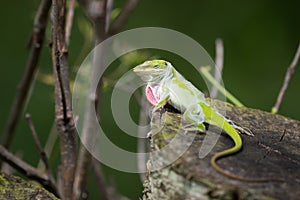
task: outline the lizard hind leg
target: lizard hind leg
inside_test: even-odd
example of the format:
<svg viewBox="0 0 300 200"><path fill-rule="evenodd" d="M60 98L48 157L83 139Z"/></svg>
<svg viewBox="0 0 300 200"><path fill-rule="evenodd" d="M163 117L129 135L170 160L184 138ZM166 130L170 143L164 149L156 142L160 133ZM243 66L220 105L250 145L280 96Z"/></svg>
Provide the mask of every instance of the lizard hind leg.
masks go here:
<svg viewBox="0 0 300 200"><path fill-rule="evenodd" d="M188 107L183 114L184 126L185 127L188 129L193 130L197 130L201 132L205 132L206 128L204 124L205 121L202 109L200 105L196 104L195 104Z"/></svg>

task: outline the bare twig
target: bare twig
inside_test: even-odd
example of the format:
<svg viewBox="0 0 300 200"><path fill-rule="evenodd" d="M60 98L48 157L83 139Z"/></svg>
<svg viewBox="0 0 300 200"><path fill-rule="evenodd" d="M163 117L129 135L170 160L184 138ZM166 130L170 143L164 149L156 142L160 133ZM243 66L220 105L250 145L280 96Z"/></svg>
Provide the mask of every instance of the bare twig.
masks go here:
<svg viewBox="0 0 300 200"><path fill-rule="evenodd" d="M70 0L69 3L67 17L65 32L65 35L66 45L69 46L70 36L71 36L71 32L73 21L74 12L75 6L75 0ZM47 142L45 146L45 150L44 150L46 154L50 155L56 140L57 140L57 135L56 131L50 131L50 133ZM41 162L39 162L38 167L38 169L41 165ZM44 162L43 159L42 162Z"/></svg>
<svg viewBox="0 0 300 200"><path fill-rule="evenodd" d="M216 68L214 72L214 77L217 82L220 83L221 79L222 72L223 68L224 56L224 48L222 39L218 39L215 41L216 47L216 56L215 60L216 64ZM215 98L216 97L218 92L217 88L213 85L211 91L210 96L211 98Z"/></svg>
<svg viewBox="0 0 300 200"><path fill-rule="evenodd" d="M42 0L39 6L38 12L35 17L33 31L30 42L30 51L25 70L24 74L18 86L16 95L13 103L11 109L5 129L3 134L2 143L6 148L10 148L9 147L13 138L16 125L18 122L21 115L28 91L39 60L40 54L44 39L45 31L47 25L48 17L48 13L51 6L51 0Z"/></svg>
<svg viewBox="0 0 300 200"><path fill-rule="evenodd" d="M71 108L71 102L69 80L68 70L67 51L67 47L65 39L65 30L66 4L65 0L53 0L52 15L52 53L53 71L55 83L55 112L56 124L57 128L60 138L60 144L61 154L63 182L63 199L72 199L74 177L76 162L76 131L72 113Z"/></svg>
<svg viewBox="0 0 300 200"><path fill-rule="evenodd" d="M138 2L138 0L128 0L125 5L121 11L121 12L114 22L113 23L109 31L110 34L115 34L120 31L120 30L123 26L127 20L133 10L136 6Z"/></svg>
<svg viewBox="0 0 300 200"><path fill-rule="evenodd" d="M58 192L60 195L61 197L63 193L63 177L62 170L62 166L58 166L57 171L57 175L56 173L57 177L57 188Z"/></svg>
<svg viewBox="0 0 300 200"><path fill-rule="evenodd" d="M80 199L86 194L86 185L88 172L90 168L91 160L92 158L89 152L85 147L84 144L89 143L93 141L93 135L89 133L91 133L93 128L92 121L93 115L92 109L96 109L98 112L98 107L101 94L101 88L102 80L100 80L96 92L91 87L88 93L87 105L84 117L83 130L82 128L81 138L82 142L80 147L77 165L73 190L73 196L75 200ZM99 43L103 41L107 36L105 29L106 18L107 0L103 1L85 1L83 7L87 8L86 12L92 21L94 25L95 33L95 46ZM96 77L97 71L102 70L101 65L99 68L99 54L95 51L94 55L98 55L93 57L94 58L91 71L91 83L97 81L98 77ZM103 189L105 190L105 186Z"/></svg>
<svg viewBox="0 0 300 200"><path fill-rule="evenodd" d="M70 0L69 3L67 18L66 22L65 35L67 47L69 45L69 41L71 33L72 26L73 22L74 10L75 4L75 0Z"/></svg>
<svg viewBox="0 0 300 200"><path fill-rule="evenodd" d="M94 24L95 38L95 46L107 38L106 24L107 20L106 21L107 15L107 6L108 0L105 0L101 1L101 5L99 2L98 9L96 12L91 12L92 20Z"/></svg>
<svg viewBox="0 0 300 200"><path fill-rule="evenodd" d="M212 83L223 95L235 105L239 107L241 107L244 105L237 99L227 90L219 83L213 78L209 71L211 70L211 66L201 66L200 69L200 71L208 81Z"/></svg>
<svg viewBox="0 0 300 200"><path fill-rule="evenodd" d="M102 170L101 165L98 160L93 159L93 167L96 177L96 179L98 183L100 191L101 199L105 200L109 200L113 199L105 182L105 178Z"/></svg>
<svg viewBox="0 0 300 200"><path fill-rule="evenodd" d="M111 31L112 27L109 27L110 12L112 8L113 0L93 1L95 0L80 0L79 2L84 9L91 20L93 22L95 35L95 46L107 38L111 34L116 33L126 21L130 13L136 4L137 0L128 0L128 1L115 23L113 32ZM82 197L86 192L86 181L89 167L91 163L91 156L87 149L82 144L79 153L76 171L73 193L74 199L78 199ZM102 89L102 79L100 79L96 92L90 89L88 94L87 105L87 110L85 111L83 129L81 135L81 140L86 141L82 143L84 144L86 142L92 142L93 139L90 133L93 127L90 118L93 117L90 109L95 109L99 111L98 106L100 102L101 93ZM94 58L91 71L91 82L97 81L98 77L94 77L97 71L102 70L101 65L101 53L95 49ZM109 199L108 192L108 188L103 180L100 185L102 194L104 199ZM94 168L96 174L100 172L101 174L101 167L99 162L93 162Z"/></svg>
<svg viewBox="0 0 300 200"><path fill-rule="evenodd" d="M44 164L47 171L50 169L49 167L47 155L46 154L42 147L40 142L36 131L30 114L27 113L25 116L25 117L28 122L29 127L31 130L32 135L35 143L40 154L42 160Z"/></svg>
<svg viewBox="0 0 300 200"><path fill-rule="evenodd" d="M107 34L110 28L110 26L111 12L113 8L113 4L114 0L107 0L106 10L105 23L105 31Z"/></svg>
<svg viewBox="0 0 300 200"><path fill-rule="evenodd" d="M87 149L81 144L79 152L78 160L76 169L75 173L73 196L74 200L78 200L83 198L85 196L86 192L87 176L90 168L91 156Z"/></svg>
<svg viewBox="0 0 300 200"><path fill-rule="evenodd" d="M54 123L51 128L50 132L48 133L48 137L45 145L44 148L43 148L46 154L47 155L51 155L56 142L58 137L57 129L56 128L55 123ZM43 162L40 160L37 167L38 169L42 168Z"/></svg>
<svg viewBox="0 0 300 200"><path fill-rule="evenodd" d="M57 190L53 181L48 175L36 169L19 158L15 156L11 153L4 147L1 144L0 147L0 156L3 160L16 169L30 179L38 181L40 183L45 186L45 188L52 192L53 194L58 195Z"/></svg>
<svg viewBox="0 0 300 200"><path fill-rule="evenodd" d="M295 70L295 68L299 60L300 54L300 44L299 42L298 48L294 57L294 58L292 62L288 68L285 77L284 82L277 98L277 100L273 108L272 109L272 113L277 113L282 102L284 96L287 89L292 76Z"/></svg>

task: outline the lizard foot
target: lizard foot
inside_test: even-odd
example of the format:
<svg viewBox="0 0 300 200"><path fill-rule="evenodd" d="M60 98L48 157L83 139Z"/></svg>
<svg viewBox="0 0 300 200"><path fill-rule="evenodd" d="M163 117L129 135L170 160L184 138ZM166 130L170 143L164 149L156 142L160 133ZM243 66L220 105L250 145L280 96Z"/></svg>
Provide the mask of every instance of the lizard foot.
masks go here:
<svg viewBox="0 0 300 200"><path fill-rule="evenodd" d="M254 135L250 129L245 127L244 128L233 124L233 127L239 132L245 134L249 136L254 136Z"/></svg>

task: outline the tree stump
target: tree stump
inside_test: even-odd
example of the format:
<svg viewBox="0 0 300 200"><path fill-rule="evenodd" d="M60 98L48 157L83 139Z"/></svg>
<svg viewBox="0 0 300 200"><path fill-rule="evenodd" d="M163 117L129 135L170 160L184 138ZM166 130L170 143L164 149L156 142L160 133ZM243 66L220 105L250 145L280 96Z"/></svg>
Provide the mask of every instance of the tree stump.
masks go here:
<svg viewBox="0 0 300 200"><path fill-rule="evenodd" d="M167 165L169 161L171 164L161 169L154 171L149 171L144 186L143 200L180 199L196 200L217 199L290 199L299 199L300 193L300 122L285 117L254 109L243 107L235 107L230 104L213 100L211 102L217 109L226 109L226 116L239 126L250 129L254 136L249 136L242 133L243 146L242 150L234 155L229 156L218 160L218 164L224 169L241 177L257 179L266 178L273 178L284 179L283 182L272 181L268 182L247 182L235 180L227 177L215 171L210 164L210 158L217 152L230 148L233 144L232 140L224 133L221 134L217 143L209 154L201 160L199 157L199 150L206 134L216 134L217 129L210 129L205 134L194 131L179 131L181 122L181 114L178 113L157 111L153 113L152 120L152 135L150 142L152 148L152 152L161 151L172 143L172 147L161 153L152 154L148 163L148 169L152 169L159 165ZM186 148L182 156L177 153Z"/></svg>

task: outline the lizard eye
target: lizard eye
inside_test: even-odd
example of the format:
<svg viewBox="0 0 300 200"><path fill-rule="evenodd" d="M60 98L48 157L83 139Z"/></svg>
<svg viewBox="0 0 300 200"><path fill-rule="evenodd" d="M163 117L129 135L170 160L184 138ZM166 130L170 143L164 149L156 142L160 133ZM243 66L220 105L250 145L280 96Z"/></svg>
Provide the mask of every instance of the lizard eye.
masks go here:
<svg viewBox="0 0 300 200"><path fill-rule="evenodd" d="M164 63L167 68L168 64L168 63L166 62Z"/></svg>
<svg viewBox="0 0 300 200"><path fill-rule="evenodd" d="M154 69L158 69L159 67L158 63L157 65L154 65L153 67Z"/></svg>

